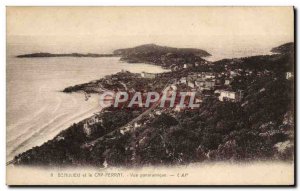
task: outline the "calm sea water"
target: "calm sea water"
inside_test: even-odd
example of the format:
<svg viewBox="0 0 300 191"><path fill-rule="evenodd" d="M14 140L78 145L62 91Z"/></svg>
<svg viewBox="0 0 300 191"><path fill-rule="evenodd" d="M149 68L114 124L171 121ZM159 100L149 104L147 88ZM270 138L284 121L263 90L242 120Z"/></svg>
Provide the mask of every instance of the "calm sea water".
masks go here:
<svg viewBox="0 0 300 191"><path fill-rule="evenodd" d="M28 58L16 58L12 56L8 56L7 61L7 159L10 160L17 154L39 145L52 138L62 130L100 110L96 94L86 101L84 95L80 93L67 94L60 91L69 86L87 82L104 77L106 75L115 73L124 69L133 72L140 72L145 71L157 73L165 71L157 66L142 64L130 64L119 61L119 58Z"/></svg>

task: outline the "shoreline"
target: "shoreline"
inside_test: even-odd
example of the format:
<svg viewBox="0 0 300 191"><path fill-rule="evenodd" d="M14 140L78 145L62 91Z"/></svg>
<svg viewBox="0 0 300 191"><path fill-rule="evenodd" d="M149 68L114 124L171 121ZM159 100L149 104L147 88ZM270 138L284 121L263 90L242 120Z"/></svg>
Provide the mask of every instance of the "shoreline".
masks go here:
<svg viewBox="0 0 300 191"><path fill-rule="evenodd" d="M20 154L21 154L34 147L38 147L49 141L53 140L55 137L63 131L71 127L73 123L78 123L85 120L90 118L94 116L96 112L97 113L100 112L104 109L98 105L93 108L86 111L82 111L83 115L76 114L76 112L74 112L74 115L69 118L65 121L61 122L63 124L61 125L55 125L58 126L54 131L49 134L47 133L43 135L43 136L47 137L42 140L37 140L33 143L37 143L35 144L31 143L30 145L36 145L31 147L30 146L26 146L29 148L24 147L23 151L19 152L16 152L19 154L15 154L13 155L8 153L8 149L6 158L7 162L14 160L14 158ZM74 92L74 94L83 94L79 92L78 92ZM90 98L97 100L96 96L95 98ZM12 150L9 152L13 152L13 148ZM97 95L93 95L91 96L95 96Z"/></svg>
<svg viewBox="0 0 300 191"><path fill-rule="evenodd" d="M8 151L6 159L8 162L12 160L17 156L24 153L32 148L41 146L45 143L52 140L59 134L63 131L68 129L71 128L72 124L77 123L93 118L94 114L95 113L99 113L103 111L103 107L102 109L95 109L83 116L79 116L75 119L71 121L72 120L66 120L68 121L64 122L63 121L64 125L54 132L48 135L47 133L47 139L43 139L43 141L37 140L37 144L33 144L31 143L32 146L28 147L25 147L25 149L21 149L24 151L18 152L18 154L10 155L8 158ZM90 94L96 96L104 90L102 87L101 91L92 93ZM68 93L67 94L74 94L72 93L84 95L83 92L77 91L79 92L74 92ZM59 92L65 94L67 93L62 90L58 90L57 92ZM152 64L140 63L143 64L151 66L155 66ZM87 82L88 83L89 83L98 79L100 78L97 78L97 79ZM113 74L108 74L110 75L117 74L115 73L111 73ZM130 63L124 62L124 63L128 64L132 64ZM156 66L158 67L162 69L162 67L160 66ZM100 107L97 103L97 107L96 108ZM166 71L162 71L160 72L164 72ZM103 76L101 79L104 78ZM76 112L73 113L76 114Z"/></svg>

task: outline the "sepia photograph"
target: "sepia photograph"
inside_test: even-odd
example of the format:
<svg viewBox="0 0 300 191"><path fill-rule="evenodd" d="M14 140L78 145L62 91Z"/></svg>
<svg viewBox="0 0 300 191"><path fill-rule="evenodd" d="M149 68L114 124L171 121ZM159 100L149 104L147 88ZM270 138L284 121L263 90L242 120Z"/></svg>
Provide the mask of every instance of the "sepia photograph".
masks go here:
<svg viewBox="0 0 300 191"><path fill-rule="evenodd" d="M293 6L278 7L234 7L230 6L210 7L96 7L38 6L34 7L8 6L6 10L6 185L13 185L146 185L150 186L165 185L215 186L220 185L280 185L295 186L295 116L296 104L295 83L296 75L295 66L294 19L295 11Z"/></svg>

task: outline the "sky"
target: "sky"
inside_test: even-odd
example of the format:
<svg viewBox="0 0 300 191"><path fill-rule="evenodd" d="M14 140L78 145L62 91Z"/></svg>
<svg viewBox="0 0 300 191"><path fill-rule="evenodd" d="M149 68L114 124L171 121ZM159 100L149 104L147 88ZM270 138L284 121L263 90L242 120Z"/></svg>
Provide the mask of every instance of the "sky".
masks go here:
<svg viewBox="0 0 300 191"><path fill-rule="evenodd" d="M36 45L36 47L46 46L51 47L59 52L78 51L94 51L106 53L118 48L130 47L142 44L151 43L162 45L180 47L190 47L208 49L222 49L226 48L231 49L238 47L253 46L272 47L277 46L283 43L293 41L294 37L293 7L174 7L66 7L7 7L7 43L20 43Z"/></svg>

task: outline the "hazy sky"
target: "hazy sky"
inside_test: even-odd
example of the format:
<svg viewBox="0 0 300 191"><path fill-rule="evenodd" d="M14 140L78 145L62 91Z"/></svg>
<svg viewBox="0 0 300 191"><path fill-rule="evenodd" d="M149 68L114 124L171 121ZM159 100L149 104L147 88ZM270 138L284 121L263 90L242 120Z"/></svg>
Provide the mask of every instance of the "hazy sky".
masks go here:
<svg viewBox="0 0 300 191"><path fill-rule="evenodd" d="M66 50L95 49L106 52L119 47L128 47L146 43L154 43L164 45L172 46L204 48L214 47L218 46L220 48L234 46L230 44L253 45L260 45L269 47L276 46L282 43L293 41L294 31L293 26L294 22L293 17L293 11L292 7L270 7L266 8L262 7L235 8L229 7L224 8L220 7L209 8L189 7L184 8L166 7L150 7L146 8L140 7L123 7L121 8L103 7L10 7L7 10L7 27L8 43L28 43L61 47Z"/></svg>

